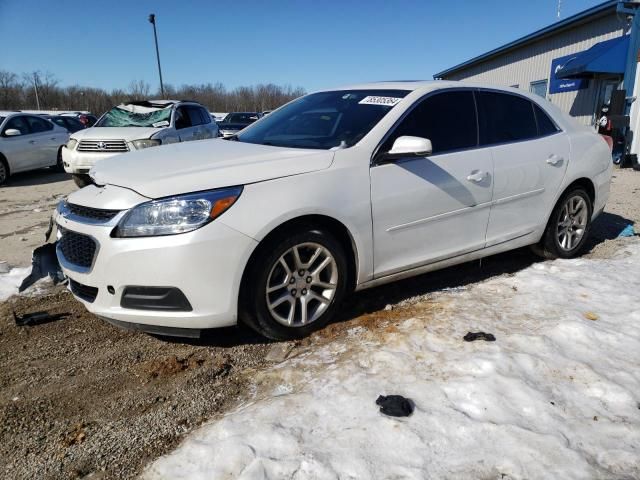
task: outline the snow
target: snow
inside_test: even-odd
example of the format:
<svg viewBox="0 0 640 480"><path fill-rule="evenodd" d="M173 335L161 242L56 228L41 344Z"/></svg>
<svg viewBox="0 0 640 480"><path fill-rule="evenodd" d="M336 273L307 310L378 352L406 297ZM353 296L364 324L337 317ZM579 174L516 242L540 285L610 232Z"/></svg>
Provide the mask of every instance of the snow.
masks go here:
<svg viewBox="0 0 640 480"><path fill-rule="evenodd" d="M640 478L640 241L630 240L613 258L564 260L538 263L514 275L504 275L479 284L418 299L419 315L406 320L391 320L387 328L353 328L341 338L309 350L257 376L255 399L190 434L176 451L154 462L142 475L148 479L193 479L232 478L245 479L504 478L551 479ZM382 416L374 402L379 394L401 394L414 400L417 409L412 416L399 419ZM497 342L462 342L467 331L483 331L495 334Z"/></svg>
<svg viewBox="0 0 640 480"><path fill-rule="evenodd" d="M18 288L21 284L24 278L28 276L31 270L31 267L26 267L22 268L13 268L8 273L0 274L0 303L11 296L18 293Z"/></svg>

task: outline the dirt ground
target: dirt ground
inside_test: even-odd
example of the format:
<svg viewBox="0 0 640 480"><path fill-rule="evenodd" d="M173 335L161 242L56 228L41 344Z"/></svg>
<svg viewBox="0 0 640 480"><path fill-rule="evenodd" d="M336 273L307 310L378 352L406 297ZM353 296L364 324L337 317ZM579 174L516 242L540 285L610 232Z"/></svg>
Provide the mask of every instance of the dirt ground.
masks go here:
<svg viewBox="0 0 640 480"><path fill-rule="evenodd" d="M91 315L60 286L39 297L13 297L0 305L0 469L2 478L22 479L77 478L123 479L135 477L147 463L175 447L185 433L250 398L253 374L273 362L320 343L327 342L356 325L372 328L388 328L417 312L409 299L444 288L460 286L519 270L539 261L526 248L352 295L335 323L310 338L295 344L271 344L240 328L211 331L198 341L167 339L117 329ZM0 190L0 260L8 260L11 265L28 266L32 248L42 243L42 233L57 200L76 188L65 176L42 172L18 176ZM608 257L624 240L616 237L627 224L640 222L640 172L615 170L611 197L605 213L594 224L586 256ZM17 328L13 314L46 311L55 317L49 323Z"/></svg>

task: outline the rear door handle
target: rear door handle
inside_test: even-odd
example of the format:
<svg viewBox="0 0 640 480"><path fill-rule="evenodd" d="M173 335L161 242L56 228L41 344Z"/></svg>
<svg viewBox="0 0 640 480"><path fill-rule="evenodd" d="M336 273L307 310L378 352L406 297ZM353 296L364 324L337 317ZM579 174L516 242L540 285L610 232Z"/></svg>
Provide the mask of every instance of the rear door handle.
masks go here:
<svg viewBox="0 0 640 480"><path fill-rule="evenodd" d="M483 181L486 175L485 172L478 170L474 170L466 177L468 181L478 183Z"/></svg>
<svg viewBox="0 0 640 480"><path fill-rule="evenodd" d="M547 158L546 163L554 166L560 164L563 160L563 158L557 155L553 154Z"/></svg>
<svg viewBox="0 0 640 480"><path fill-rule="evenodd" d="M27 143L31 144L35 144L36 143L35 140L29 140L29 142Z"/></svg>

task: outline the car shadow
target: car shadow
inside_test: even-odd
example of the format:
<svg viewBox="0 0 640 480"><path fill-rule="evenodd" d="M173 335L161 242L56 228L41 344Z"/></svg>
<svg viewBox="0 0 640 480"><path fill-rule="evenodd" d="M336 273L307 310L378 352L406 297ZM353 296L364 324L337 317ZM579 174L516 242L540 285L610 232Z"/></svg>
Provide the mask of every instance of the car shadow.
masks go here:
<svg viewBox="0 0 640 480"><path fill-rule="evenodd" d="M630 225L634 225L634 221L628 219L619 215L607 212L603 212L592 224L590 234L585 244L583 254L591 252L597 245L607 240L611 240L617 238L624 229Z"/></svg>
<svg viewBox="0 0 640 480"><path fill-rule="evenodd" d="M500 275L516 273L534 264L545 260L535 255L528 246L502 253L399 281L354 293L345 299L342 307L332 323L347 321L362 315L382 310L388 305L393 305L408 299L447 289L465 287ZM193 345L225 347L276 343L260 336L247 327L241 325L236 327L204 330L201 337L197 339L190 339L170 337L160 337L167 341ZM582 253L587 254L602 242L616 238L625 227L633 222L621 216L605 212L599 216L593 224L591 234Z"/></svg>
<svg viewBox="0 0 640 480"><path fill-rule="evenodd" d="M15 175L11 175L7 181L0 188L7 188L25 186L42 185L61 182L71 180L71 176L69 174L62 172L55 172L46 168L42 169L17 173Z"/></svg>

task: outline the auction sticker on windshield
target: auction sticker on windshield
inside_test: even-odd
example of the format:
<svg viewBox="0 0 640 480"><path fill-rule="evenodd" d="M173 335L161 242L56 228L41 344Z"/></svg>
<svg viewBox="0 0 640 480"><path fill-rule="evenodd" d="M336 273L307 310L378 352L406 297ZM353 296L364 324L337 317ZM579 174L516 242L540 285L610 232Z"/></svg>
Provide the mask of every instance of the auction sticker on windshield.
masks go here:
<svg viewBox="0 0 640 480"><path fill-rule="evenodd" d="M377 96L367 96L360 101L359 104L378 105L393 106L400 102L402 98L393 97Z"/></svg>

